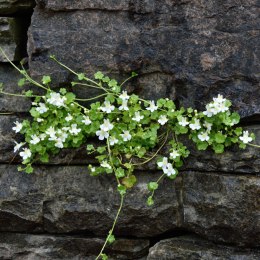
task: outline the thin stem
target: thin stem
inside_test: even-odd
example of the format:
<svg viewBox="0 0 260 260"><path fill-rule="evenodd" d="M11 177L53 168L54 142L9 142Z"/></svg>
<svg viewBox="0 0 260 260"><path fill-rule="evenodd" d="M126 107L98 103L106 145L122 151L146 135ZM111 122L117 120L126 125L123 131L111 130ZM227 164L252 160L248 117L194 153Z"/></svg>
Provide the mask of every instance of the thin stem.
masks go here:
<svg viewBox="0 0 260 260"><path fill-rule="evenodd" d="M6 115L15 114L12 112L3 112L5 113L0 113L0 115Z"/></svg>
<svg viewBox="0 0 260 260"><path fill-rule="evenodd" d="M247 145L248 145L255 147L260 148L260 145L252 144L248 143Z"/></svg>
<svg viewBox="0 0 260 260"><path fill-rule="evenodd" d="M124 80L120 85L120 87L121 87L128 81L135 76L130 76L130 77Z"/></svg>
<svg viewBox="0 0 260 260"><path fill-rule="evenodd" d="M164 146L168 138L169 130L168 132L167 130L165 139L164 141L157 151L153 154L154 155L145 161L140 163L134 164L133 164L134 166L138 165L142 165L147 163L153 159L159 152Z"/></svg>
<svg viewBox="0 0 260 260"><path fill-rule="evenodd" d="M109 91L104 88L99 86L98 84L98 86L94 86L89 84L76 82L73 82L73 85L77 85L86 86L92 88L104 90L105 92L110 93Z"/></svg>
<svg viewBox="0 0 260 260"><path fill-rule="evenodd" d="M60 65L66 69L71 72L75 75L78 76L79 74L74 71L62 63L55 58L57 57L51 56L49 57L52 59ZM84 76L84 78L85 80L90 82L100 87L98 83L93 80L90 79Z"/></svg>
<svg viewBox="0 0 260 260"><path fill-rule="evenodd" d="M1 47L0 46L0 50L4 56L13 67L18 71L19 71L20 74L24 75L27 80L33 84L37 86L46 90L49 90L37 82L32 79L27 73L24 69L23 71L21 70L10 60Z"/></svg>
<svg viewBox="0 0 260 260"><path fill-rule="evenodd" d="M112 156L110 146L108 138L107 140L107 146L109 155L109 159L111 164L114 171L114 172L116 175L116 170L113 163L112 158ZM117 176L115 175L117 182L120 186L120 182Z"/></svg>
<svg viewBox="0 0 260 260"><path fill-rule="evenodd" d="M156 183L158 184L161 180L166 174L164 173L157 179ZM153 190L151 196L152 198L154 196L155 190Z"/></svg>
<svg viewBox="0 0 260 260"><path fill-rule="evenodd" d="M108 95L106 94L107 93L103 94L87 99L81 99L77 98L74 100L81 101L90 101L98 98L104 96Z"/></svg>
<svg viewBox="0 0 260 260"><path fill-rule="evenodd" d="M121 195L120 207L119 208L117 212L116 218L114 220L111 230L109 231L109 235L107 237L101 250L99 254L95 259L96 260L100 259L98 258L101 257L106 246L108 242L110 235L113 234L114 229L118 219L123 206L124 199L124 195Z"/></svg>
<svg viewBox="0 0 260 260"><path fill-rule="evenodd" d="M0 91L0 95L1 94L12 96L23 97L29 98L34 97L41 97L43 96L34 95L28 96L21 94L16 94L3 91Z"/></svg>

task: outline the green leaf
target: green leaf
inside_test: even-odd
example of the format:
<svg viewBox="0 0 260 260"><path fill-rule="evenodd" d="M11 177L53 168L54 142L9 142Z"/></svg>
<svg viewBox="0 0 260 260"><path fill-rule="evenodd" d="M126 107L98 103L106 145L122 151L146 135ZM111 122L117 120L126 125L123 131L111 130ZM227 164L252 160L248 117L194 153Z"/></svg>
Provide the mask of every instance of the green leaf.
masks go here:
<svg viewBox="0 0 260 260"><path fill-rule="evenodd" d="M84 79L85 75L84 73L81 73L77 75L79 80L80 80L80 81Z"/></svg>
<svg viewBox="0 0 260 260"><path fill-rule="evenodd" d="M103 253L101 254L102 260L108 260L108 256L106 254Z"/></svg>
<svg viewBox="0 0 260 260"><path fill-rule="evenodd" d="M226 138L226 136L221 133L216 133L214 137L215 137L215 141L220 144L225 142Z"/></svg>
<svg viewBox="0 0 260 260"><path fill-rule="evenodd" d="M65 96L67 100L66 101L67 105L68 104L74 101L76 97L75 94L71 93L73 92L68 92Z"/></svg>
<svg viewBox="0 0 260 260"><path fill-rule="evenodd" d="M45 163L49 162L49 156L47 153L45 154L40 157L40 161Z"/></svg>
<svg viewBox="0 0 260 260"><path fill-rule="evenodd" d="M154 203L153 197L151 196L149 196L147 200L147 204L148 206L152 206Z"/></svg>
<svg viewBox="0 0 260 260"><path fill-rule="evenodd" d="M109 234L108 237L108 243L111 244L115 241L115 236L113 234Z"/></svg>
<svg viewBox="0 0 260 260"><path fill-rule="evenodd" d="M68 91L64 88L62 88L58 91L63 95L65 95L67 92Z"/></svg>
<svg viewBox="0 0 260 260"><path fill-rule="evenodd" d="M94 74L94 78L98 80L98 79L101 80L103 79L104 75L102 72L99 71Z"/></svg>
<svg viewBox="0 0 260 260"><path fill-rule="evenodd" d="M135 176L133 175L131 175L131 176L123 178L122 181L122 182L126 188L132 188L136 182L137 180Z"/></svg>
<svg viewBox="0 0 260 260"><path fill-rule="evenodd" d="M97 148L97 152L100 154L103 154L106 150L106 146L101 146Z"/></svg>
<svg viewBox="0 0 260 260"><path fill-rule="evenodd" d="M33 93L33 91L31 90L29 90L25 92L25 96L28 97L32 97Z"/></svg>
<svg viewBox="0 0 260 260"><path fill-rule="evenodd" d="M33 107L32 109L31 107L30 113L32 117L39 117L39 115L40 115L38 111Z"/></svg>
<svg viewBox="0 0 260 260"><path fill-rule="evenodd" d="M21 87L25 85L26 81L26 79L25 78L21 78L18 82L18 86Z"/></svg>
<svg viewBox="0 0 260 260"><path fill-rule="evenodd" d="M27 165L25 169L25 172L29 174L33 172L33 167L31 165Z"/></svg>
<svg viewBox="0 0 260 260"><path fill-rule="evenodd" d="M239 127L234 130L234 131L237 136L238 136L242 135L243 129L240 127Z"/></svg>
<svg viewBox="0 0 260 260"><path fill-rule="evenodd" d="M208 143L206 142L198 142L197 145L198 150L206 150L208 146Z"/></svg>
<svg viewBox="0 0 260 260"><path fill-rule="evenodd" d="M103 79L102 77L102 81L105 83L108 83L110 80L111 79L107 76L106 75Z"/></svg>
<svg viewBox="0 0 260 260"><path fill-rule="evenodd" d="M222 144L213 144L213 149L215 152L216 153L223 153L224 151L224 145Z"/></svg>
<svg viewBox="0 0 260 260"><path fill-rule="evenodd" d="M116 87L118 83L117 82L115 79L113 79L109 81L108 86L111 87Z"/></svg>
<svg viewBox="0 0 260 260"><path fill-rule="evenodd" d="M43 76L42 81L43 84L46 85L51 82L51 80L50 76Z"/></svg>
<svg viewBox="0 0 260 260"><path fill-rule="evenodd" d="M117 178L121 178L125 177L125 173L124 169L120 167L121 168L116 169L115 173Z"/></svg>
<svg viewBox="0 0 260 260"><path fill-rule="evenodd" d="M136 73L136 72L132 72L131 75L131 77L135 77L139 75Z"/></svg>
<svg viewBox="0 0 260 260"><path fill-rule="evenodd" d="M94 151L95 149L93 145L91 144L87 145L87 149L86 147L87 151Z"/></svg>
<svg viewBox="0 0 260 260"><path fill-rule="evenodd" d="M148 184L148 189L149 191L153 191L157 189L158 189L158 183L156 182L151 182L149 183Z"/></svg>
<svg viewBox="0 0 260 260"><path fill-rule="evenodd" d="M121 196L125 195L126 193L126 187L120 184L119 184L117 188L117 189Z"/></svg>

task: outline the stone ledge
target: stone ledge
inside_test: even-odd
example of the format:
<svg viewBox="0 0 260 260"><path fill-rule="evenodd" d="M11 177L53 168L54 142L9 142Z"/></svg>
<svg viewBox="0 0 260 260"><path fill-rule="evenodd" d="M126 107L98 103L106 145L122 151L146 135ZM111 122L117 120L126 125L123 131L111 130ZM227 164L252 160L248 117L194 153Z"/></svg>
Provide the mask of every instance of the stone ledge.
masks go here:
<svg viewBox="0 0 260 260"><path fill-rule="evenodd" d="M33 0L1 0L0 3L0 15L13 15L19 13L23 13L27 11L31 11L32 9L35 5L35 1Z"/></svg>
<svg viewBox="0 0 260 260"><path fill-rule="evenodd" d="M233 259L242 260L258 260L260 257L260 250L254 249L245 249L236 247L217 245L206 240L204 240L195 236L183 236L179 237L163 240L159 242L149 250L149 254L146 260L172 260L179 259L184 260L188 259L197 260L205 259L216 260L222 259L229 260L235 260Z"/></svg>
<svg viewBox="0 0 260 260"><path fill-rule="evenodd" d="M64 260L75 259L94 260L103 244L104 240L99 238L78 236L52 235L18 234L20 233L0 233L0 258L5 259L34 260L46 259L44 260L56 260L60 259ZM149 240L139 239L124 239L118 238L112 245L107 248L105 252L109 255L109 259L141 259L142 257L147 255L149 246Z"/></svg>

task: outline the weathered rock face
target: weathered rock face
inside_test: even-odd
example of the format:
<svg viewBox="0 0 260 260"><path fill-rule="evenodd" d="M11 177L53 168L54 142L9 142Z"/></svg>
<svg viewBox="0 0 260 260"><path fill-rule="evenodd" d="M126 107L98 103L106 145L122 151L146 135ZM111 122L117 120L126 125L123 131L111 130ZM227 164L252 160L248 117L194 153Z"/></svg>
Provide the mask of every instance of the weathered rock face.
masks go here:
<svg viewBox="0 0 260 260"><path fill-rule="evenodd" d="M26 11L31 11L35 4L35 1L33 0L0 0L0 13L4 15L11 15L19 13Z"/></svg>
<svg viewBox="0 0 260 260"><path fill-rule="evenodd" d="M260 192L260 178L256 176L250 176L230 175L218 173L209 173L188 172L183 175L183 197L184 219L184 226L193 231L211 240L219 242L223 242L240 245L259 246L260 236L260 202L259 198Z"/></svg>
<svg viewBox="0 0 260 260"><path fill-rule="evenodd" d="M257 29L257 0L248 0L241 3L230 1L202 1L140 1L79 1L72 3L68 1L38 1L43 9L37 8L34 13L29 34L29 45L30 69L33 75L51 74L57 80L66 82L70 75L47 58L51 54L55 54L59 60L76 70L86 71L90 74L97 70L102 70L113 75L120 72L123 76L135 69L140 75L133 84L137 87L136 91L146 97L155 99L166 94L172 98L176 98L180 104L187 106L194 105L201 109L214 96L219 93L223 94L234 102L235 109L244 117L253 116L258 120L260 91L258 74L259 68L259 53L255 47L259 41L259 33ZM154 89L154 78L158 78L158 87ZM74 10L74 12L48 12L54 11ZM113 14L104 10L114 10Z"/></svg>
<svg viewBox="0 0 260 260"><path fill-rule="evenodd" d="M16 166L6 166L2 165L0 168L1 190L0 205L0 231L17 231L32 232L45 231L53 233L63 233L85 231L83 232L99 235L105 235L111 226L117 210L119 206L119 195L115 188L117 184L108 176L98 178L90 177L87 173L87 167L46 167L37 168L33 175L19 174L16 170ZM135 189L126 197L125 205L121 215L115 233L125 236L149 237L162 233L180 226L182 221L179 202L178 182L168 182L163 184L157 194L156 203L154 207L146 207L146 200L148 196L148 191L146 186L148 176L140 173L137 176L139 183ZM157 179L159 175L154 173L152 179Z"/></svg>
<svg viewBox="0 0 260 260"><path fill-rule="evenodd" d="M203 240L195 236L184 236L182 237L178 237L165 240L162 240L150 249L149 254L146 260L155 260L159 259L164 260L176 259L183 260L189 259L194 260L198 260L200 259L205 260L209 259L216 260L220 259L231 260L256 260L260 258L260 250L245 249L241 249L234 247L230 247L221 245L217 245L213 243L208 242L207 240Z"/></svg>
<svg viewBox="0 0 260 260"><path fill-rule="evenodd" d="M94 260L103 244L104 240L97 238L86 238L82 236L67 236L39 235L23 234L1 233L0 240L0 258L3 259L37 260L44 259L79 259ZM149 241L140 239L139 240L119 239L105 251L110 255L109 259L139 259L143 256L147 255L149 245Z"/></svg>

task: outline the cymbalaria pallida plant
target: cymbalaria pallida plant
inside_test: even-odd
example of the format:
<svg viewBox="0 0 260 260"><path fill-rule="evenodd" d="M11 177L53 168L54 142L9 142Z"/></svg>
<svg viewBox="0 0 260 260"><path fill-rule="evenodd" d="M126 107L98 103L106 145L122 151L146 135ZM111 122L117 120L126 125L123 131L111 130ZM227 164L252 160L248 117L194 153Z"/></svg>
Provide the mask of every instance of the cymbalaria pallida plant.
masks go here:
<svg viewBox="0 0 260 260"><path fill-rule="evenodd" d="M205 110L200 112L191 108L176 108L175 103L167 98L162 98L158 100L144 100L137 95L128 93L124 88L124 83L137 75L133 73L128 79L121 84L100 72L95 73L94 79L88 78L85 74L75 72L51 56L52 59L75 75L76 79L71 86L83 86L98 89L104 93L86 99L77 98L74 93L69 92L63 87L58 92L52 91L52 84L50 76L43 76L41 83L35 81L29 76L24 68L20 69L9 60L12 64L24 77L17 83L21 87L28 83L32 84L44 90L44 95L35 95L31 89L22 95L4 92L1 87L1 94L23 96L32 99L32 106L30 110L31 120L15 121L12 130L16 133L21 133L24 137L24 141L15 144L14 151L22 157L22 165L17 169L29 173L33 173L33 164L38 161L47 163L50 156L58 153L61 149L85 146L89 154L93 154L98 162L94 165L88 165L90 175L94 176L108 174L117 181L117 189L121 198L120 207L115 218L113 225L97 258L109 259L103 252L108 243L112 243L115 239L113 231L123 205L124 198L128 190L132 188L139 180L134 171L136 166L144 165L155 159L158 168L163 173L158 180L152 180L146 185L151 194L147 199L147 203L150 207L154 202L154 194L162 178L175 179L183 163L183 159L189 157L189 150L177 139L181 135L185 135L194 142L198 150L212 149L216 153L223 153L225 148L235 144L242 148L254 140L254 134L244 130L240 127L236 127L240 120L239 114L230 111L231 102L221 95L213 98L212 102L206 105ZM93 102L88 106L81 105L83 101ZM167 147L167 153L160 154ZM98 142L93 142L94 138Z"/></svg>

